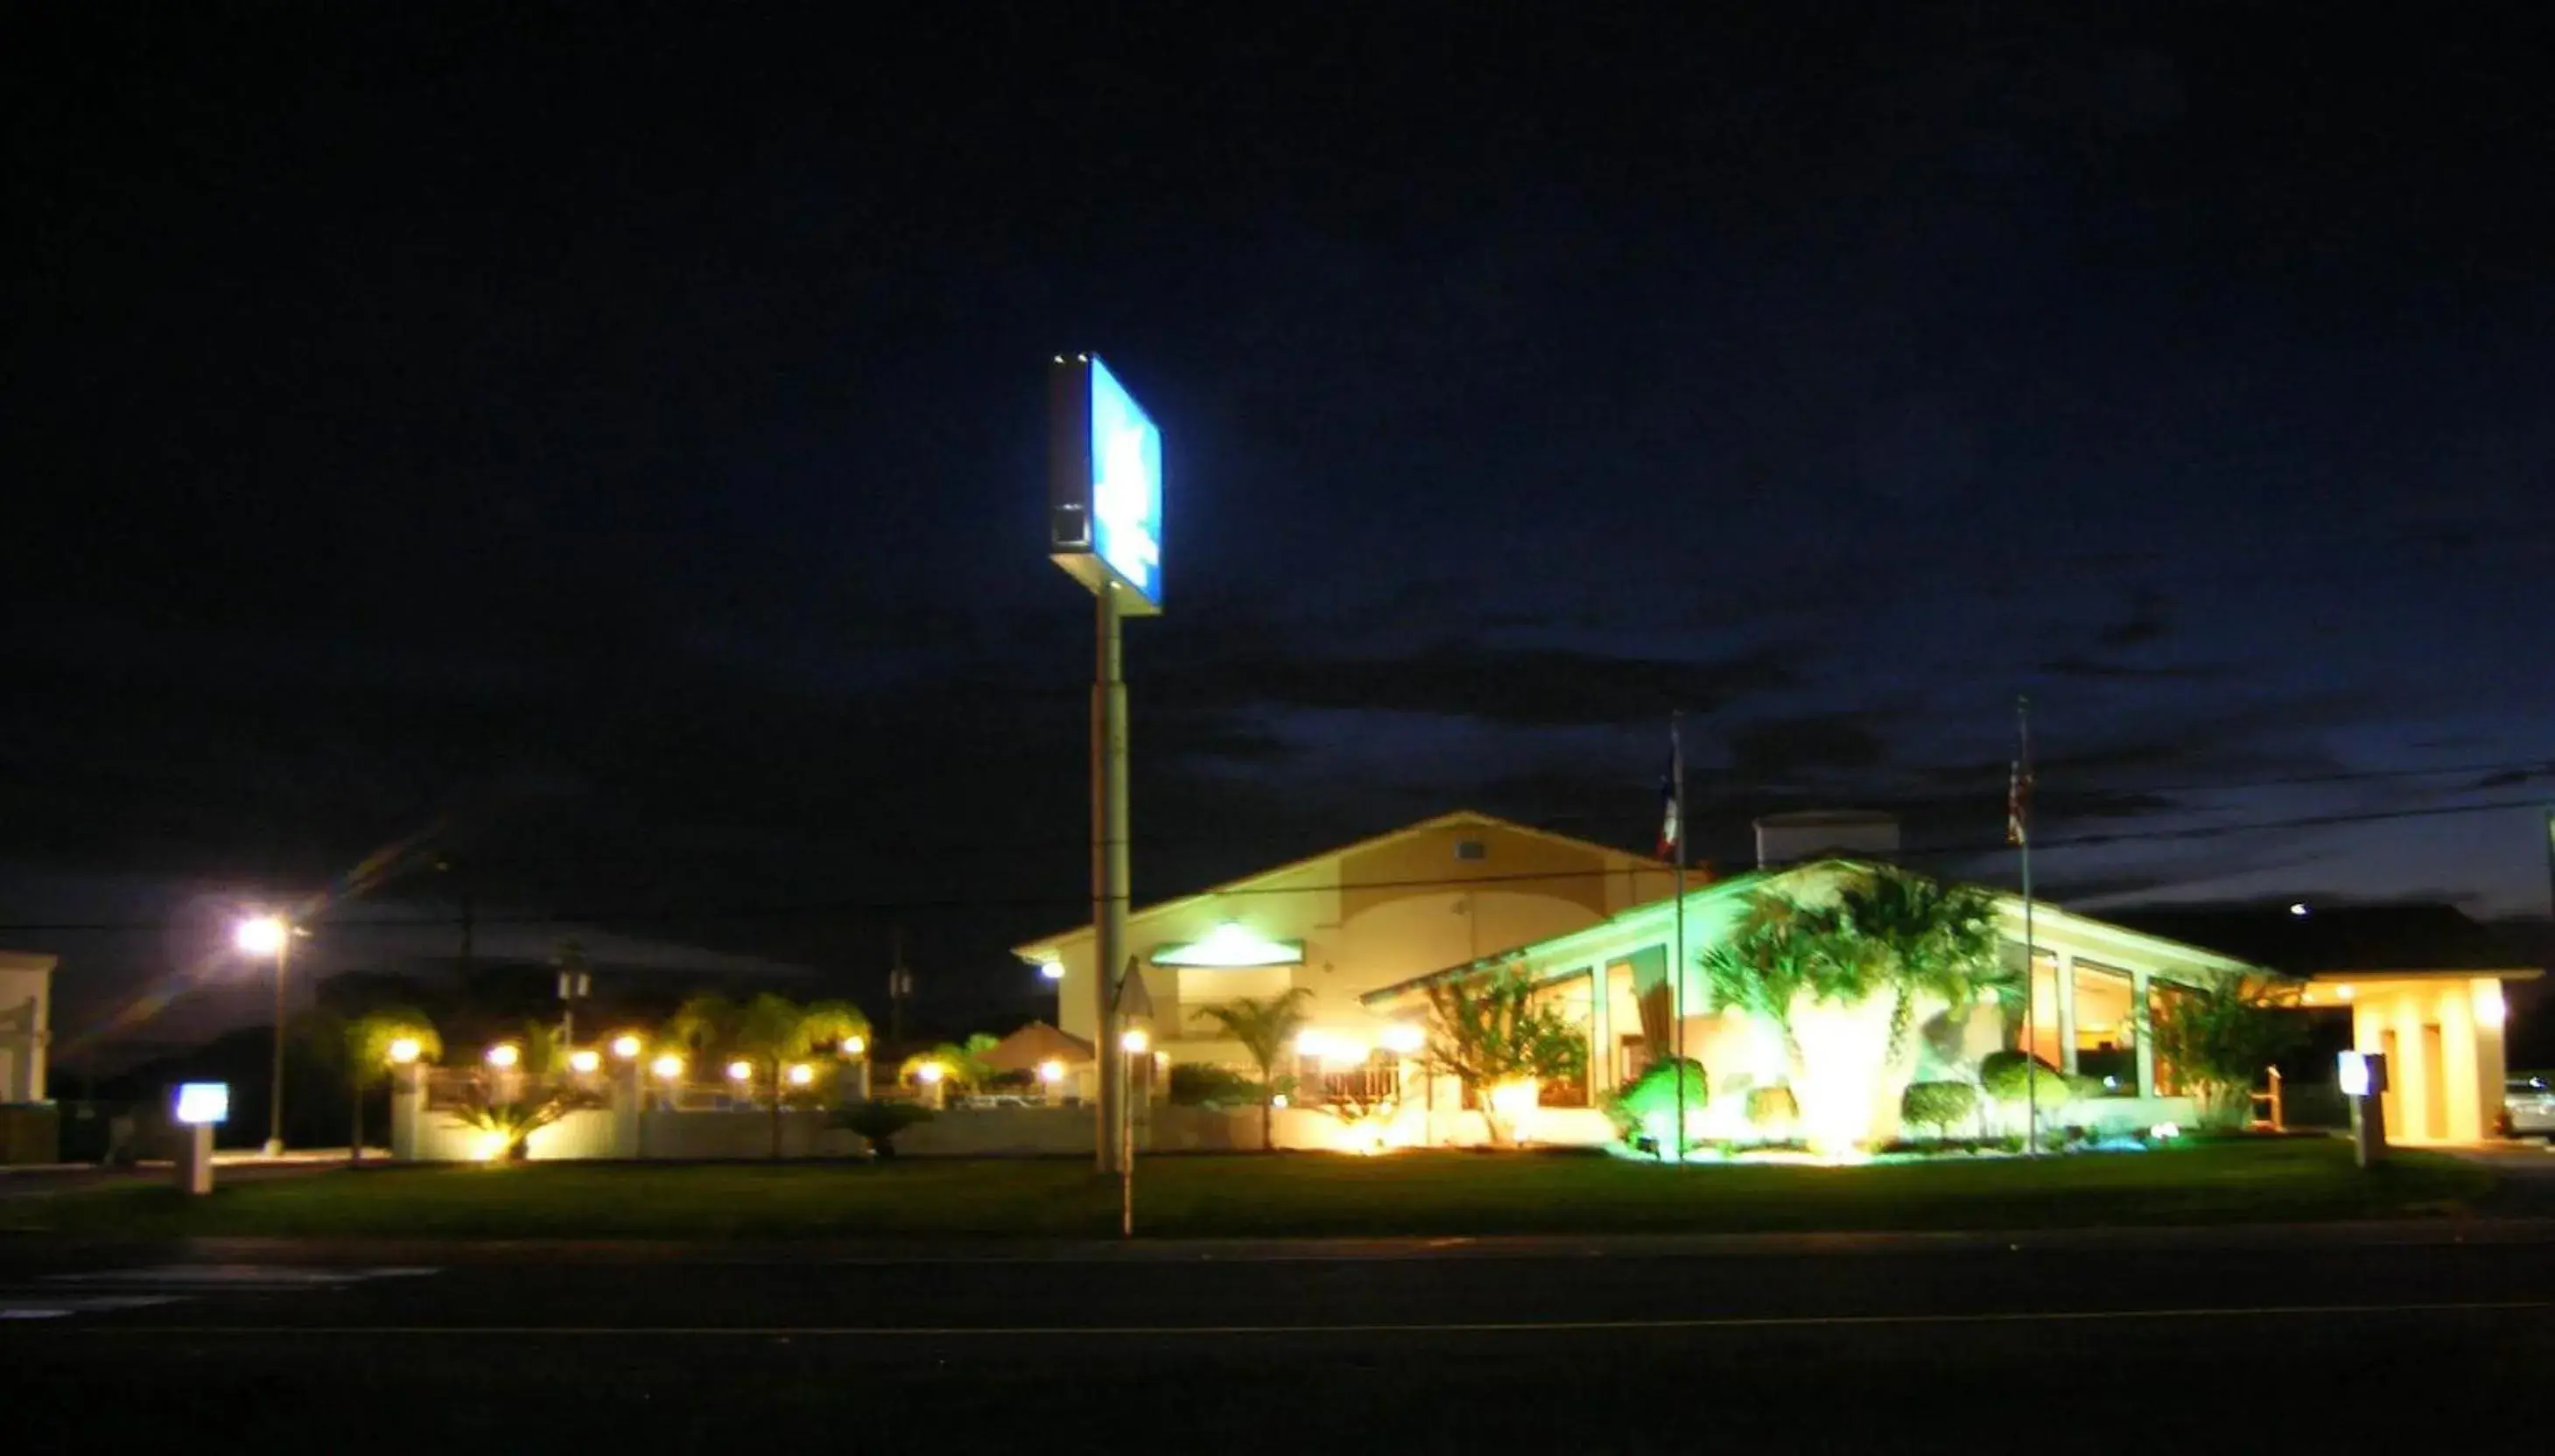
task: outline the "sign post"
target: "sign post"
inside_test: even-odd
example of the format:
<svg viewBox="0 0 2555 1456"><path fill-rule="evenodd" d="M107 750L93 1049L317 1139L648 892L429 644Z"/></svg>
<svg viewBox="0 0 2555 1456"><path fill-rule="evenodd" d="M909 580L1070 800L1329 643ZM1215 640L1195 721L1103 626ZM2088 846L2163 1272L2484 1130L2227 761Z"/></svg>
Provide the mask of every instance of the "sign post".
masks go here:
<svg viewBox="0 0 2555 1456"><path fill-rule="evenodd" d="M2347 1050L2340 1053L2338 1068L2341 1089L2350 1102L2356 1162L2364 1170L2384 1159L2386 1139L2382 1094L2388 1087L2386 1057L2382 1054Z"/></svg>
<svg viewBox="0 0 2555 1456"><path fill-rule="evenodd" d="M1095 1140L1099 1171L1118 1171L1128 1134L1128 1079L1125 1058L1108 1054L1122 1035L1113 971L1125 960L1130 888L1127 711L1122 666L1122 619L1159 614L1161 586L1162 440L1150 418L1096 356L1082 354L1055 358L1050 380L1050 558L1087 586L1096 597L1096 667L1092 697L1092 878L1096 944L1092 963L1098 1078Z"/></svg>
<svg viewBox="0 0 2555 1456"><path fill-rule="evenodd" d="M213 1139L215 1127L226 1121L229 1104L229 1086L225 1083L183 1083L177 1089L173 1115L182 1134L175 1165L177 1186L190 1195L208 1195L213 1189Z"/></svg>

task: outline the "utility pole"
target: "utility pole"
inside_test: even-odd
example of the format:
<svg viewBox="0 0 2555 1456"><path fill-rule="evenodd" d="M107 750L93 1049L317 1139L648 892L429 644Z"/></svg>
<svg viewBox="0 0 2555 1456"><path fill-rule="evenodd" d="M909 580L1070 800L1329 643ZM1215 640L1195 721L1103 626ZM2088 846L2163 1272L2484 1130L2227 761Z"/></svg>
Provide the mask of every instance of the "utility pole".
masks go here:
<svg viewBox="0 0 2555 1456"><path fill-rule="evenodd" d="M912 975L906 962L903 926L900 921L891 926L891 967L889 979L890 1009L890 1047L901 1047L904 1041L904 1012L907 999L912 996L913 989Z"/></svg>

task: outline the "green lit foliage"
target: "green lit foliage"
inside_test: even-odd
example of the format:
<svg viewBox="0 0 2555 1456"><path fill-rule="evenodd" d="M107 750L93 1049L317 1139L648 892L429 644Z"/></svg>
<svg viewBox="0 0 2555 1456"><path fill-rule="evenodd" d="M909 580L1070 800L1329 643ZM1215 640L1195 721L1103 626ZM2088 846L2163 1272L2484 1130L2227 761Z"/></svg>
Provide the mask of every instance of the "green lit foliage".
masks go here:
<svg viewBox="0 0 2555 1456"><path fill-rule="evenodd" d="M1850 1005L1881 995L1890 996L1889 1055L1898 1055L1921 1003L1936 1000L1955 1010L1974 1004L1983 988L2003 994L2008 976L1998 967L1994 897L1973 887L1948 885L1892 868L1882 867L1860 872L1842 887L1834 906L1805 906L1772 894L1757 894L1731 936L1705 950L1699 961L1714 1003L1778 1027L1797 1053L1791 1015L1804 994L1817 1004Z"/></svg>
<svg viewBox="0 0 2555 1456"><path fill-rule="evenodd" d="M869 1033L869 1022L856 1008L836 1000L804 1005L766 991L741 1004L711 992L685 1000L664 1030L667 1039L688 1047L697 1060L740 1059L754 1067L754 1082L770 1090L770 1157L779 1158L782 1147L783 1113L790 1095L786 1076L788 1064L812 1056L819 1048L839 1044L844 1037Z"/></svg>
<svg viewBox="0 0 2555 1456"><path fill-rule="evenodd" d="M1966 1124L1975 1116L1978 1108L1978 1090L1966 1082L1929 1081L1910 1083L1901 1095L1900 1114L1902 1123L1933 1128L1938 1141L1948 1138L1951 1125Z"/></svg>
<svg viewBox="0 0 2555 1456"><path fill-rule="evenodd" d="M2294 983L2264 981L2224 973L2196 987L2158 988L2146 1030L2158 1059L2195 1093L2202 1126L2214 1129L2240 1128L2250 1121L2253 1081L2279 1057L2303 1043L2308 1030L2295 1011L2299 987Z"/></svg>
<svg viewBox="0 0 2555 1456"><path fill-rule="evenodd" d="M930 1109L910 1102L866 1100L837 1111L832 1118L833 1125L850 1131L865 1139L877 1159L888 1160L897 1156L894 1141L901 1133L913 1126L931 1120L933 1115Z"/></svg>
<svg viewBox="0 0 2555 1456"><path fill-rule="evenodd" d="M2100 1079L2065 1074L2038 1057L2012 1050L1991 1053L1981 1060L1979 1084L1988 1097L2005 1108L2008 1119L2029 1119L2035 1111L2041 1125L2054 1131L2066 1110L2075 1103L2102 1093Z"/></svg>
<svg viewBox="0 0 2555 1456"><path fill-rule="evenodd" d="M1843 943L1841 953L1865 965L1864 982L1893 996L1889 1040L1892 1057L1902 1046L1920 1001L1936 1001L1956 1009L1974 1005L1982 988L2000 988L2007 979L1998 965L1998 926L1995 900L1988 892L1884 867L1856 879L1842 889L1828 933Z"/></svg>
<svg viewBox="0 0 2555 1456"><path fill-rule="evenodd" d="M1243 998L1198 1009L1192 1016L1215 1024L1226 1037L1240 1044L1260 1073L1258 1092L1261 1109L1262 1152L1272 1151L1273 1125L1272 1099L1280 1091L1274 1071L1287 1053L1305 1022L1305 1005L1313 994L1305 987L1292 987L1280 995L1265 998Z"/></svg>
<svg viewBox="0 0 2555 1456"><path fill-rule="evenodd" d="M1430 1073L1454 1076L1483 1110L1495 1143L1512 1142L1512 1131L1493 1109L1492 1088L1516 1081L1561 1082L1575 1080L1585 1075L1587 1049L1580 1030L1556 1006L1537 1002L1533 985L1522 974L1506 972L1473 980L1436 982L1427 987L1431 1026L1421 1060Z"/></svg>
<svg viewBox="0 0 2555 1456"><path fill-rule="evenodd" d="M1791 1089L1785 1086L1755 1087L1747 1095L1747 1122L1762 1133L1777 1138L1787 1136L1800 1119L1797 1101Z"/></svg>
<svg viewBox="0 0 2555 1456"><path fill-rule="evenodd" d="M977 1091L990 1084L995 1074L985 1058L999 1043L999 1038L982 1032L972 1034L960 1042L944 1042L907 1057L900 1067L900 1078L910 1082L918 1081L920 1069L927 1064L939 1065L944 1086L958 1091Z"/></svg>
<svg viewBox="0 0 2555 1456"><path fill-rule="evenodd" d="M1167 1098L1174 1106L1241 1107L1262 1102L1262 1084L1235 1068L1209 1063L1179 1062L1171 1066L1167 1089Z"/></svg>
<svg viewBox="0 0 2555 1456"><path fill-rule="evenodd" d="M1702 1063L1689 1058L1669 1058L1653 1062L1633 1083L1609 1096L1606 1109L1624 1139L1642 1136L1659 1137L1660 1130L1668 1130L1670 1137L1661 1139L1663 1145L1675 1137L1678 1114L1680 1079L1683 1085L1683 1104L1688 1116L1707 1107L1710 1092L1708 1075Z"/></svg>
<svg viewBox="0 0 2555 1456"><path fill-rule="evenodd" d="M478 1104L461 1109L456 1114L466 1127L501 1140L491 1161L516 1161L524 1157L526 1145L533 1134L558 1121L568 1108L558 1099Z"/></svg>
<svg viewBox="0 0 2555 1456"><path fill-rule="evenodd" d="M364 1104L366 1091L389 1077L393 1066L392 1047L406 1039L417 1043L417 1061L429 1064L439 1058L443 1049L436 1030L424 1014L408 1006L388 1006L375 1009L345 1026L346 1065L352 1111L351 1156L361 1159L364 1143Z"/></svg>

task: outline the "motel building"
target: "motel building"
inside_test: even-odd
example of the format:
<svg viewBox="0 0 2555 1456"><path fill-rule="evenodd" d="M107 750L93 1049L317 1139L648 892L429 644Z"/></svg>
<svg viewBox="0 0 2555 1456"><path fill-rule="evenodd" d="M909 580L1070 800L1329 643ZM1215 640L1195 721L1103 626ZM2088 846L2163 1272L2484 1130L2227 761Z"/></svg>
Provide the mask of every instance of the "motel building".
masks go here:
<svg viewBox="0 0 2555 1456"><path fill-rule="evenodd" d="M1196 1014L1204 1006L1306 989L1305 1031L1280 1074L1297 1078L1296 1102L1318 1110L1325 1102L1380 1091L1405 1104L1443 1094L1438 1142L1456 1141L1460 1098L1451 1085L1428 1089L1408 1062L1417 1021L1368 1006L1367 996L1441 968L1582 930L1673 894L1673 870L1656 860L1470 811L1455 811L1130 914L1128 946L1143 982L1125 998L1152 1038L1150 1085L1158 1100L1172 1064L1217 1063L1257 1075L1246 1052ZM1016 947L1019 957L1048 974L1057 993L1056 1027L1087 1044L1098 1039L1093 929L1088 924ZM1278 1120L1280 1146L1336 1147L1343 1136L1336 1118L1296 1105ZM1081 1097L1093 1095L1093 1066L1086 1061L1068 1070Z"/></svg>
<svg viewBox="0 0 2555 1456"><path fill-rule="evenodd" d="M1896 830L1884 819L1813 816L1760 824L1760 869L1689 888L1680 924L1672 871L1657 861L1463 810L1134 913L1129 942L1144 982L1129 998L1153 1041L1139 1080L1158 1106L1172 1065L1203 1061L1254 1073L1248 1054L1195 1013L1220 1002L1309 990L1304 1031L1277 1070L1295 1085L1274 1128L1278 1147L1359 1150L1484 1143L1490 1128L1453 1079L1424 1075L1417 1059L1431 984L1497 975L1522 975L1588 1038L1585 1077L1529 1089L1524 1112L1505 1102L1524 1142L1595 1147L1616 1140L1603 1100L1676 1045L1706 1069L1711 1091L1689 1125L1699 1141L1764 1142L1768 1130L1749 1118L1752 1090L1786 1090L1797 1121L1780 1135L1839 1153L1899 1138L1899 1098L1910 1081L1971 1081L1984 1054L2020 1047L2082 1080L2064 1120L2096 1138L2196 1123L2195 1103L2140 1033L2144 1007L2224 975L2301 978L2303 1007L2354 1004L2356 1044L2390 1056L2389 1137L2411 1144L2490 1138L2503 1080L2501 981L2538 975L2531 967L2458 965L2364 969L2321 940L2311 954L2237 953L2142 922L2133 928L2037 901L2029 908L2030 1015L2001 1004L1916 1006L1911 1032L1889 1046L1887 1005L1794 1006L1792 1039L1743 1012L1715 1007L1697 958L1737 926L1759 895L1817 905L1893 857ZM1016 948L1056 980L1060 1028L1088 1043L1096 1034L1088 926ZM1254 1147L1256 1117L1200 1138L1205 1121L1153 1112L1144 1135L1155 1148ZM2021 898L1993 889L2008 971L2023 966L2027 914ZM1093 1068L1071 1069L1087 1099ZM1681 932L1685 974L1671 977Z"/></svg>

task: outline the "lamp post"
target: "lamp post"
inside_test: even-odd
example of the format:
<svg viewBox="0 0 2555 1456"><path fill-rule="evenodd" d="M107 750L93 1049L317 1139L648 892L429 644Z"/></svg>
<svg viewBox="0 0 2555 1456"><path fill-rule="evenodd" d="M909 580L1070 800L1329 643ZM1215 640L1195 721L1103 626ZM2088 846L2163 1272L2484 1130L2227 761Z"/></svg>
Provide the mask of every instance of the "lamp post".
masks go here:
<svg viewBox="0 0 2555 1456"><path fill-rule="evenodd" d="M839 1048L841 1055L851 1062L853 1075L852 1100L864 1102L871 1098L871 1071L865 1036L854 1034L841 1037Z"/></svg>
<svg viewBox="0 0 2555 1456"><path fill-rule="evenodd" d="M267 1157L277 1157L284 1152L283 1124L288 954L296 930L284 916L269 913L246 918L234 928L234 946L249 956L273 955L275 964L273 1053L270 1098L270 1135L262 1151Z"/></svg>

